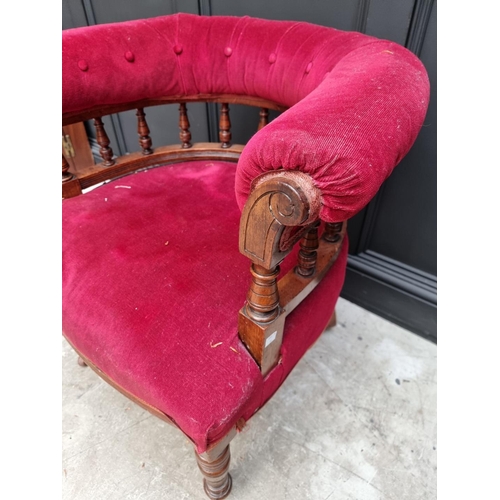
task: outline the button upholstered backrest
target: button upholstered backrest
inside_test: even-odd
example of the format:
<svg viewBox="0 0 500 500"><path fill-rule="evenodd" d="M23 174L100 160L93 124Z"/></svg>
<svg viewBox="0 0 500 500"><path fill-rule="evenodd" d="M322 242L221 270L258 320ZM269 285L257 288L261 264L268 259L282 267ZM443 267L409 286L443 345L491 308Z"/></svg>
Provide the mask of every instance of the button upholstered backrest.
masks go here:
<svg viewBox="0 0 500 500"><path fill-rule="evenodd" d="M241 208L248 196L252 179L267 170L300 170L310 175L322 193L322 219L332 222L346 220L365 206L413 144L425 117L429 95L429 85L426 71L416 56L397 44L353 32L346 32L301 22L271 21L246 17L207 17L183 14L64 31L63 36L63 114L103 106L163 97L227 94L260 97L290 108L253 137L243 152L238 167L236 195Z"/></svg>

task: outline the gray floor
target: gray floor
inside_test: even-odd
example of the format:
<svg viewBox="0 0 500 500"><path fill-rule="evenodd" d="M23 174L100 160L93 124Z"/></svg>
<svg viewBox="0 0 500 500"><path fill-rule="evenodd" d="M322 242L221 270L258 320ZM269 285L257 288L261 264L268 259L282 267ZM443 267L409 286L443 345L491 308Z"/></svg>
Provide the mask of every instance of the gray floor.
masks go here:
<svg viewBox="0 0 500 500"><path fill-rule="evenodd" d="M339 324L336 328L327 330L301 361L271 401L257 413L231 444L233 488L230 498L235 500L280 499L346 500L407 499L436 499L436 346L340 298L337 310ZM90 369L78 367L74 353L63 339L63 455L62 468L63 496L64 500L187 499L206 499L190 444L180 432L139 408L98 378Z"/></svg>

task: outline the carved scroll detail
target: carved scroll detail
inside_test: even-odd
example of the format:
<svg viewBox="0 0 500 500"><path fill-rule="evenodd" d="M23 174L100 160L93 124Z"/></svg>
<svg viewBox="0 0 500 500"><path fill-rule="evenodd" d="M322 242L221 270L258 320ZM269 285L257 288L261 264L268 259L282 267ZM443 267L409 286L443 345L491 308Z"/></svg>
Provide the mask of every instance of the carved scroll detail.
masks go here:
<svg viewBox="0 0 500 500"><path fill-rule="evenodd" d="M279 171L261 175L253 183L254 188L243 210L240 227L240 252L249 257L254 263L267 269L271 269L277 266L289 252L296 241L300 238L304 231L299 231L290 238L290 231L286 233L287 246L280 245L286 227L307 226L319 218L320 200L320 193L308 175L297 171Z"/></svg>

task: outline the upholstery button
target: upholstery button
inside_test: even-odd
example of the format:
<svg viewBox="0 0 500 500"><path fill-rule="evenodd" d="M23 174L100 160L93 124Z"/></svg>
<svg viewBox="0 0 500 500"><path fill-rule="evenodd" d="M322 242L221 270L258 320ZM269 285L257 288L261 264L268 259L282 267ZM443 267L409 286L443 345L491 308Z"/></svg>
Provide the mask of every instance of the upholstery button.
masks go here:
<svg viewBox="0 0 500 500"><path fill-rule="evenodd" d="M275 62L277 58L277 57L275 53L271 53L269 57L269 63L271 64L275 63Z"/></svg>
<svg viewBox="0 0 500 500"><path fill-rule="evenodd" d="M183 51L183 47L181 45L177 44L173 47L175 54L180 55Z"/></svg>
<svg viewBox="0 0 500 500"><path fill-rule="evenodd" d="M134 54L130 51L127 51L124 55L125 59L129 62L134 62L135 58Z"/></svg>
<svg viewBox="0 0 500 500"><path fill-rule="evenodd" d="M227 46L224 50L224 53L226 57L230 57L232 54L232 48L228 47Z"/></svg>
<svg viewBox="0 0 500 500"><path fill-rule="evenodd" d="M88 65L86 61L85 60L81 60L78 62L78 66L80 70L85 72L86 71L88 70Z"/></svg>
<svg viewBox="0 0 500 500"><path fill-rule="evenodd" d="M312 62L310 62L307 66L305 70L305 73L308 74L311 70L312 66Z"/></svg>

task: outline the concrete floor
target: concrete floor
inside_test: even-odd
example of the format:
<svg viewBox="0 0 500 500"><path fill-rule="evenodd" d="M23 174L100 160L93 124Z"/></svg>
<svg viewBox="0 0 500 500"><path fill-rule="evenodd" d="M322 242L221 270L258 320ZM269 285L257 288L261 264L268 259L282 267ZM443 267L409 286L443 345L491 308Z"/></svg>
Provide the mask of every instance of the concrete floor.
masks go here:
<svg viewBox="0 0 500 500"><path fill-rule="evenodd" d="M250 420L247 426L231 443L233 488L230 498L237 500L282 500L308 499L317 500L434 499L436 495L436 351L435 345L340 298L337 308L338 326L326 331L301 361L271 401ZM76 355L63 339L63 455L62 466L63 500L159 500L206 499L191 445L179 431L142 410L98 378L91 369L78 367Z"/></svg>

